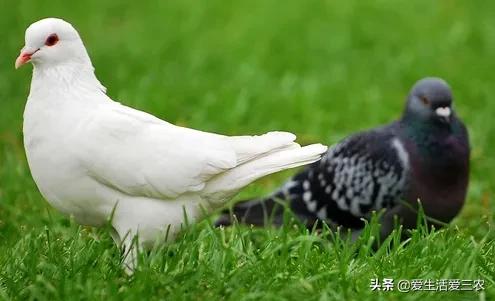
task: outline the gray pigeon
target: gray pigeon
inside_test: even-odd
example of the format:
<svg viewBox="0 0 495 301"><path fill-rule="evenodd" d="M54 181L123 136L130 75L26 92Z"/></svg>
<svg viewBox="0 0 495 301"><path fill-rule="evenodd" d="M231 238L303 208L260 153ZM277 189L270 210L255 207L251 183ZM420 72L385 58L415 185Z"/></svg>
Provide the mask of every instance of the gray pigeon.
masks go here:
<svg viewBox="0 0 495 301"><path fill-rule="evenodd" d="M281 224L283 211L276 200L286 203L296 216L310 228L318 220L323 220L328 224L352 229L358 231L364 227L364 220L371 218L371 212L386 209L381 218L381 237L385 238L393 229L395 215L406 229L414 228L417 223L418 201L419 199L427 217L437 222L448 223L457 215L463 206L469 181L469 163L470 149L466 127L453 111L452 105L453 99L451 89L444 80L436 78L426 78L417 82L409 93L404 113L400 119L387 125L353 135L330 148L321 161L314 163L291 179L280 189L267 198L240 202L231 211L241 222L256 225L263 225L269 216L273 224ZM220 225L229 225L232 220L230 212L225 211L216 223Z"/></svg>

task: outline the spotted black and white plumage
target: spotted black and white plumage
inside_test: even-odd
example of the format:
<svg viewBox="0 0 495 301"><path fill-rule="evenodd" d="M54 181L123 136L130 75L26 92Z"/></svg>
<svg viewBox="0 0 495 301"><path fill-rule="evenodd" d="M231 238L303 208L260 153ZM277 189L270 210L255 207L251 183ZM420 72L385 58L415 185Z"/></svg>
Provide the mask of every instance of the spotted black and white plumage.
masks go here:
<svg viewBox="0 0 495 301"><path fill-rule="evenodd" d="M273 197L291 200L291 207L295 210L309 216L315 215L318 219L325 220L329 219L341 225L353 228L362 227L362 217L367 217L372 210L378 210L392 207L403 192L407 174L409 168L408 157L401 142L390 128L385 131L377 131L367 132L353 136L332 147L321 161L314 164L309 168L297 175L279 192Z"/></svg>
<svg viewBox="0 0 495 301"><path fill-rule="evenodd" d="M323 220L329 224L354 229L360 229L365 225L363 220L369 219L371 212L386 209L382 222L384 235L388 234L393 226L393 218L396 214L407 228L416 226L416 213L417 199L420 199L427 215L442 222L449 222L461 209L465 198L469 172L469 143L466 129L454 112L450 113L452 98L450 89L444 81L439 79L424 79L416 84L409 94L405 112L399 120L378 128L352 135L330 148L321 161L314 163L288 181L277 191L267 198L239 203L233 208L233 212L241 222L258 225L263 225L268 218L274 225L282 222L282 207L278 205L278 200L286 203L298 218L310 227L318 220ZM224 213L216 223L225 225L230 223L231 218L230 214Z"/></svg>

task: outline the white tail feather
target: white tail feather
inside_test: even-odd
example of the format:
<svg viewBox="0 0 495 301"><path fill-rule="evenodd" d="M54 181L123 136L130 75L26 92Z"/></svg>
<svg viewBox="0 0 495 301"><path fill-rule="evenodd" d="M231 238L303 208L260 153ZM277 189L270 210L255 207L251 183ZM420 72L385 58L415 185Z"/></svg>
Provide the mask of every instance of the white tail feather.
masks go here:
<svg viewBox="0 0 495 301"><path fill-rule="evenodd" d="M320 144L314 144L303 147L297 147L293 146L288 148L283 149L277 152L271 152L264 156L245 163L218 176L208 182L206 187L203 191L202 195L215 202L222 202L223 199L233 196L241 189L256 180L267 175L287 169L309 164L319 160L326 151L327 147Z"/></svg>
<svg viewBox="0 0 495 301"><path fill-rule="evenodd" d="M276 132L270 132L260 136L240 136L228 137L228 138L238 157L238 164L242 164L267 154L276 150L280 150L292 145L298 145L293 141L297 138L294 134L287 132Z"/></svg>

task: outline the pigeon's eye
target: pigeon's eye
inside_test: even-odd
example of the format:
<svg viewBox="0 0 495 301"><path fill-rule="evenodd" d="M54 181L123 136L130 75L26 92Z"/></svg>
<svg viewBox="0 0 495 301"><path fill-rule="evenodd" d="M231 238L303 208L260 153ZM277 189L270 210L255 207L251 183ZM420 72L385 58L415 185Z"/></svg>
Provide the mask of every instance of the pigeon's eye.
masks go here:
<svg viewBox="0 0 495 301"><path fill-rule="evenodd" d="M56 44L59 40L58 36L56 35L58 34L52 34L46 39L45 44L47 46L52 46Z"/></svg>
<svg viewBox="0 0 495 301"><path fill-rule="evenodd" d="M424 105L430 105L430 103L429 99L425 96L421 96L420 99Z"/></svg>

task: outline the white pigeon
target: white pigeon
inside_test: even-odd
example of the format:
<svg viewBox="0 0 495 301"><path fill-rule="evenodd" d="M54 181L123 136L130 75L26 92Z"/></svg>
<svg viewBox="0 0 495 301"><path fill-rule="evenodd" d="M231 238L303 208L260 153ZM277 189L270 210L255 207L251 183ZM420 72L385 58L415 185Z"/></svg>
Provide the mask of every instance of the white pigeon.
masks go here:
<svg viewBox="0 0 495 301"><path fill-rule="evenodd" d="M231 137L179 127L148 114L120 104L107 96L104 87L95 76L92 64L78 32L67 22L61 19L47 18L34 23L27 28L25 35L25 45L15 63L16 68L30 61L34 66L30 92L25 109L23 129L26 154L32 175L40 191L52 206L84 225L101 226L110 221L115 242L128 250L124 263L132 271L136 266L136 248L149 248L155 243L173 239L187 218L188 223L197 221L202 215L223 205L245 186L266 175L317 161L328 148L320 144L301 147L294 142L295 135L284 132L272 132L259 136L239 136ZM133 243L138 235L139 246Z"/></svg>

